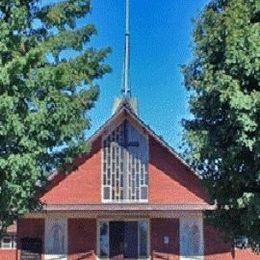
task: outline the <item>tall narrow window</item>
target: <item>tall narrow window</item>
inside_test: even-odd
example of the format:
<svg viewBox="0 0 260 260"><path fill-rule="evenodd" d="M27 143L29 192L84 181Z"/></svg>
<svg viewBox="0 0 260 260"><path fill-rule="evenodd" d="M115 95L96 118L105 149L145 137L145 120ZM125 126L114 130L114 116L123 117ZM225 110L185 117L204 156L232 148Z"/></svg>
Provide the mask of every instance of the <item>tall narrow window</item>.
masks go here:
<svg viewBox="0 0 260 260"><path fill-rule="evenodd" d="M197 225L195 223L191 228L191 249L192 255L199 255L200 253L200 231Z"/></svg>
<svg viewBox="0 0 260 260"><path fill-rule="evenodd" d="M67 229L67 219L51 219L47 218L45 221L45 258L43 258L47 260L50 259L66 259L67 255L67 244L68 240Z"/></svg>
<svg viewBox="0 0 260 260"><path fill-rule="evenodd" d="M100 257L104 257L105 258L109 256L109 226L108 222L100 222L100 229L99 227L100 236L99 234L100 239L99 244L100 242Z"/></svg>
<svg viewBox="0 0 260 260"><path fill-rule="evenodd" d="M181 218L180 221L180 252L181 256L180 259L194 259L198 260L203 259L204 246L203 235L203 219L201 218Z"/></svg>
<svg viewBox="0 0 260 260"><path fill-rule="evenodd" d="M148 200L148 142L147 138L136 129L128 122L125 121L103 139L103 201L112 202L123 202L121 201L133 202L137 201L144 202Z"/></svg>
<svg viewBox="0 0 260 260"><path fill-rule="evenodd" d="M146 221L139 221L138 224L138 232L139 236L138 240L139 252L139 256L145 258L148 256L148 222Z"/></svg>

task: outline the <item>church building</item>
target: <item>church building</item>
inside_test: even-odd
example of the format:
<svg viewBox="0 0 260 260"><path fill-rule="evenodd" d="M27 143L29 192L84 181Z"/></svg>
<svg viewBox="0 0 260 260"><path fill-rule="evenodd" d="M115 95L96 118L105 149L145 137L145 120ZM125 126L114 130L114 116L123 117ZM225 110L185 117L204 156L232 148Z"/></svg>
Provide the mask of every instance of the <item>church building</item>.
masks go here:
<svg viewBox="0 0 260 260"><path fill-rule="evenodd" d="M112 116L92 135L88 141L91 145L90 153L77 159L75 163L77 167L67 175L56 173L50 176L50 184L40 198L43 205L42 211L29 213L17 222L16 248L0 248L0 259L7 260L17 259L28 260L80 260L87 259L156 259L189 260L229 260L233 259L254 260L260 257L247 250L233 249L232 244L224 240L221 233L217 231L205 221L205 212L215 210L215 206L210 203L209 197L203 186L199 175L160 137L139 117L138 112L137 101L132 95L129 83L129 48L130 44L129 23L129 4L127 0L126 9L126 22L124 76L121 96L115 100Z"/></svg>

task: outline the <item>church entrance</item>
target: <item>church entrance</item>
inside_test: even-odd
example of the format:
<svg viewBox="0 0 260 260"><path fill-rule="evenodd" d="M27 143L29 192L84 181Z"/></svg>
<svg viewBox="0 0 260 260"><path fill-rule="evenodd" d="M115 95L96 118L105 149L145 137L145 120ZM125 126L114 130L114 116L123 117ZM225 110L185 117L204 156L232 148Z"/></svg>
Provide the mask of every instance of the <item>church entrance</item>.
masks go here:
<svg viewBox="0 0 260 260"><path fill-rule="evenodd" d="M110 258L116 258L120 257L127 258L131 258L135 259L138 258L138 223L137 221L134 221L130 222L111 222L110 225L109 229L110 233L109 237L110 239L109 247L110 251Z"/></svg>
<svg viewBox="0 0 260 260"><path fill-rule="evenodd" d="M103 221L99 223L99 254L100 258L119 259L129 259L148 258L148 221Z"/></svg>

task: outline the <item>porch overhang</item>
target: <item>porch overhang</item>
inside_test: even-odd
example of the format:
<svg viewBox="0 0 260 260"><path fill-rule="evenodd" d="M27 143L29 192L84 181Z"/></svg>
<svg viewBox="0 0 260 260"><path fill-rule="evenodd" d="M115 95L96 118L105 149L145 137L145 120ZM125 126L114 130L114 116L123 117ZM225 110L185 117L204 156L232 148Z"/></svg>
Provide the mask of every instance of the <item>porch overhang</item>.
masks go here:
<svg viewBox="0 0 260 260"><path fill-rule="evenodd" d="M74 217L81 218L103 218L116 217L120 219L126 217L137 217L156 218L160 217L167 218L171 218L184 216L191 215L191 216L198 215L202 215L204 211L210 210L214 210L216 208L215 205L203 204L120 204L114 204L107 203L105 204L52 204L44 205L41 211L37 212L31 212L24 217L42 218L51 217L49 216L57 217L61 216L70 218Z"/></svg>
<svg viewBox="0 0 260 260"><path fill-rule="evenodd" d="M104 211L118 211L116 212L125 211L165 211L188 210L214 210L216 205L204 204L145 204L141 203L139 204L135 203L135 204L130 203L124 204L126 203L105 203L103 204L47 204L43 206L43 210L48 211Z"/></svg>

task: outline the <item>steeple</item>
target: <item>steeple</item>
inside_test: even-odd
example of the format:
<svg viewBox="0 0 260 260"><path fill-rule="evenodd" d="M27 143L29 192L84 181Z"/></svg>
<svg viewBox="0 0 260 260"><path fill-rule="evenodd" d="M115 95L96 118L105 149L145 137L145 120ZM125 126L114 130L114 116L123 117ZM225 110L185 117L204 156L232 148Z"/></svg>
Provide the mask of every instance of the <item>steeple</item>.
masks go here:
<svg viewBox="0 0 260 260"><path fill-rule="evenodd" d="M124 63L123 78L122 95L129 98L131 95L130 83L129 78L130 60L130 15L129 11L130 12L129 8L130 8L129 4L129 0L126 0L125 15L125 20L126 18L125 25L125 44Z"/></svg>
<svg viewBox="0 0 260 260"><path fill-rule="evenodd" d="M125 0L125 41L124 52L123 73L121 91L121 96L114 99L113 109L112 113L113 113L118 110L117 109L123 105L125 105L129 107L134 112L137 114L137 99L133 97L132 98L130 79L130 0Z"/></svg>

